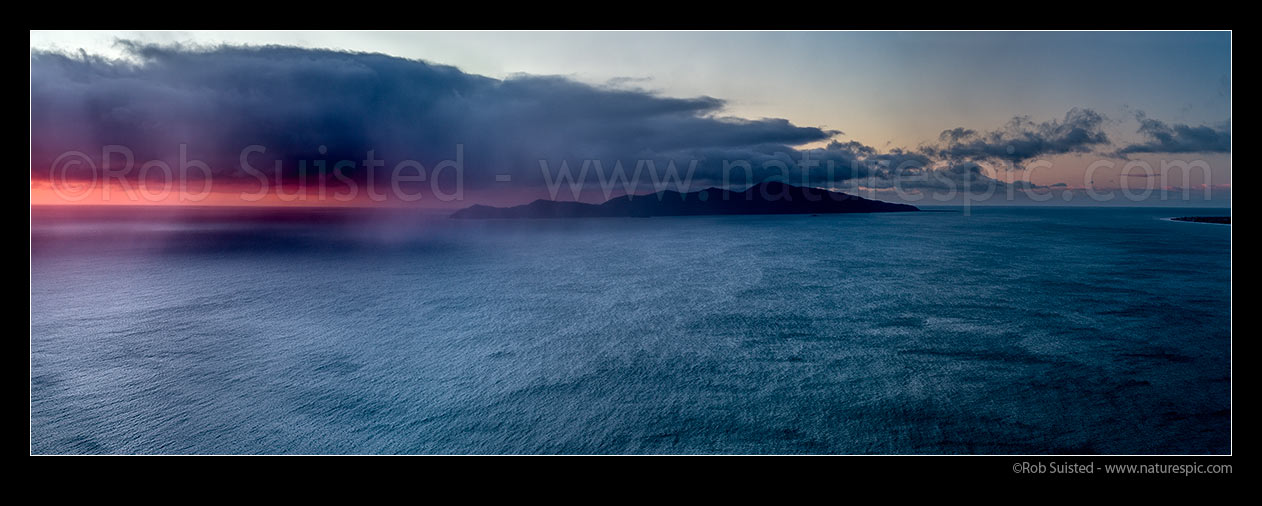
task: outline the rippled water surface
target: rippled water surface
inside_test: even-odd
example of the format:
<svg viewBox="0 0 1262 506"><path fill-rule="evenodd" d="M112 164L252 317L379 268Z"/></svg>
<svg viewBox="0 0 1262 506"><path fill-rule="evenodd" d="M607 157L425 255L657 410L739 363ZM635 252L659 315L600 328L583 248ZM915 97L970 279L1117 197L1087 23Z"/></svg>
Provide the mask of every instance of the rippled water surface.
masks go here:
<svg viewBox="0 0 1262 506"><path fill-rule="evenodd" d="M31 445L35 453L1222 453L1230 451L1230 226L1162 221L1172 215L1226 214L1218 211L1090 208L975 208L969 212L801 216L739 216L479 222L339 211L242 219L207 211L171 218L108 211L85 216L39 209L33 215L31 283Z"/></svg>

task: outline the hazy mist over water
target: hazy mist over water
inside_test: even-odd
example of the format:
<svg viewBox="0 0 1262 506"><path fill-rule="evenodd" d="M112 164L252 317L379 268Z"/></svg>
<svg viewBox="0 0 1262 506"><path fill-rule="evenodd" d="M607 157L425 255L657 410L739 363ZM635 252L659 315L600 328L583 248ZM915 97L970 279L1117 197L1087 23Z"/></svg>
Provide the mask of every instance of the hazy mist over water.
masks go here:
<svg viewBox="0 0 1262 506"><path fill-rule="evenodd" d="M131 214L162 210L112 210L74 218L57 209L34 209L32 221L31 366L31 441L33 453L1229 453L1230 449L1230 226L1163 221L1160 217L1229 214L1229 210L1126 208L978 208L961 212L497 221L463 221L356 210L288 211L242 218L220 210L184 211L165 220Z"/></svg>

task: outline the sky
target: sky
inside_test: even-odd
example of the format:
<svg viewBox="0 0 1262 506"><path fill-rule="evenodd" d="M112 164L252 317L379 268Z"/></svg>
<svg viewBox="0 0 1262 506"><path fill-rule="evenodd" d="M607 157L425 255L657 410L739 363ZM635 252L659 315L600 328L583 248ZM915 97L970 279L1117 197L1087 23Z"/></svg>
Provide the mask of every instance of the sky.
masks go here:
<svg viewBox="0 0 1262 506"><path fill-rule="evenodd" d="M50 189L53 184L88 185L82 171L52 167L66 153L86 153L85 166L104 167L102 145L125 146L138 166L149 160L178 166L181 153L207 165L224 202L240 202L238 186L260 195L311 179L296 167L298 160L363 160L368 150L387 156L385 172L398 168L396 160L416 160L423 168L401 186L427 189L419 200L389 199L390 203L442 207L478 202L509 204L539 197L601 201L611 192L594 171L575 177L583 188L576 192L547 173L567 161L576 174L585 160L632 167L647 160L699 165L688 189L724 183L721 161L747 161L758 178L774 172L792 181L906 200L933 190L981 182L988 188L1065 192L1117 191L1139 180L1148 186L1209 189L1214 201L1230 197L1230 32L32 32L32 203L100 203L97 195L74 201ZM265 192L252 172L240 170L240 152L247 145L265 145L256 165L283 164ZM136 169L109 182L98 173L93 190L151 184L164 166L156 163L144 177ZM819 174L802 156L846 167L842 174ZM616 188L613 193L650 191L662 186L648 179ZM459 199L450 173L432 173L443 161L462 170ZM369 171L360 168L343 172L362 189ZM276 203L272 194L251 202ZM344 204L325 197L318 205Z"/></svg>

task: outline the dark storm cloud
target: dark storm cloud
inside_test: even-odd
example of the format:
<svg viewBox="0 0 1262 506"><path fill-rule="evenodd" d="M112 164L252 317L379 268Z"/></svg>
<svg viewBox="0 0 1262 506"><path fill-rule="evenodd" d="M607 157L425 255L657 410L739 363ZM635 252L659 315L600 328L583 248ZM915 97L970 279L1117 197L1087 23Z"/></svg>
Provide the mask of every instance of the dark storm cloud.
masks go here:
<svg viewBox="0 0 1262 506"><path fill-rule="evenodd" d="M1125 146L1117 152L1123 156L1136 153L1221 153L1230 151L1231 142L1229 127L1225 125L1217 128L1208 126L1191 126L1183 124L1168 124L1159 120L1148 118L1142 113L1137 114L1140 126L1137 132L1145 137L1148 141Z"/></svg>
<svg viewBox="0 0 1262 506"><path fill-rule="evenodd" d="M952 160L986 160L1016 163L1041 156L1071 153L1089 152L1110 142L1102 128L1105 121L1104 116L1090 109L1074 108L1067 112L1064 118L1035 123L1027 116L1016 116L1002 128L987 132L980 132L964 128L956 128L944 131L939 135L940 145L926 148L926 152L940 158Z"/></svg>
<svg viewBox="0 0 1262 506"><path fill-rule="evenodd" d="M287 178L296 178L297 160L363 160L369 150L388 164L411 158L427 166L456 157L456 145L462 145L466 182L475 185L496 174L513 174L515 184L540 183L540 161L622 160L629 164L641 159L685 162L699 157L697 179L719 179L720 159L763 161L795 158L801 153L791 146L830 139L839 132L795 125L784 119L744 119L721 117L725 102L712 97L670 98L644 91L586 85L562 77L516 76L501 80L465 73L456 68L383 55L280 47L195 47L122 44L135 62L41 52L31 54L32 176L36 177L61 153L73 150L99 154L102 145L125 145L140 160L158 159L176 164L183 144L186 157L206 161L220 176L246 177L239 169L238 155L245 146L262 145L267 152L251 156L251 166L269 168L280 160ZM850 164L870 152L829 148L816 151L824 159Z"/></svg>

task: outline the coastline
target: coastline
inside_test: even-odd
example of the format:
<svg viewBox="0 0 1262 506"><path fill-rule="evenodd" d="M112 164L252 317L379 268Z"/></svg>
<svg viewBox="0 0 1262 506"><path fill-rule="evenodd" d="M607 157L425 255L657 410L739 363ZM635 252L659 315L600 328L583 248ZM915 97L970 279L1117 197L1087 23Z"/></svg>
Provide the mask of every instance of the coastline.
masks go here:
<svg viewBox="0 0 1262 506"><path fill-rule="evenodd" d="M1219 225L1230 226L1230 217L1164 217L1159 219L1166 221L1184 223ZM1222 218L1226 218L1228 221L1224 223L1220 221L1214 221Z"/></svg>

